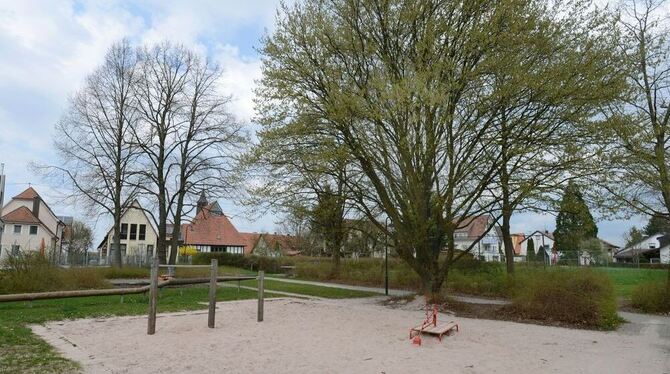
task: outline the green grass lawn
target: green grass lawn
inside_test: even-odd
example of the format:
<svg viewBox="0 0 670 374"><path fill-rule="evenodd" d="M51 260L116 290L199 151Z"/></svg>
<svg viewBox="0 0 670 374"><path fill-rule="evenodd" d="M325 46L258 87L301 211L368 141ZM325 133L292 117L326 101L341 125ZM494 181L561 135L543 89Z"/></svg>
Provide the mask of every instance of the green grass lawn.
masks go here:
<svg viewBox="0 0 670 374"><path fill-rule="evenodd" d="M615 291L618 297L630 298L632 292L635 287L640 284L649 281L666 279L668 270L660 269L648 269L626 268L598 268L598 270L606 273L612 281L614 285Z"/></svg>
<svg viewBox="0 0 670 374"><path fill-rule="evenodd" d="M280 280L265 280L264 288L268 291L280 291L318 297L338 299L343 298L355 298L375 296L379 296L380 294L372 292L345 289L341 288L328 287L302 284L279 281ZM256 280L241 281L241 284L245 286L256 287L258 284Z"/></svg>
<svg viewBox="0 0 670 374"><path fill-rule="evenodd" d="M125 295L121 304L121 296L91 297L36 301L32 303L24 302L0 303L0 373L69 373L77 371L78 364L62 357L49 345L31 332L26 325L44 323L49 321L69 319L147 314L148 308L148 295ZM158 313L207 309L206 305L200 303L208 301L208 287L190 287L177 289L165 289L160 292L158 304ZM219 287L216 298L220 301L257 298L257 292L243 289L239 290ZM265 296L269 298L278 296L268 292Z"/></svg>

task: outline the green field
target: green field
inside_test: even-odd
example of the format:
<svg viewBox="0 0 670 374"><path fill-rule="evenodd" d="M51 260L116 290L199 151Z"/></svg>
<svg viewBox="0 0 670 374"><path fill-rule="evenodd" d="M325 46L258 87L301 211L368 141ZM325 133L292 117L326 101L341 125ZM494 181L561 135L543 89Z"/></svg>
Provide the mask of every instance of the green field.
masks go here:
<svg viewBox="0 0 670 374"><path fill-rule="evenodd" d="M285 282L274 280L265 280L264 286L266 291L279 291L319 297L336 299L345 298L355 298L375 296L379 296L381 294L370 292L330 287L319 286ZM253 280L240 282L242 285L252 287L257 287L257 281Z"/></svg>
<svg viewBox="0 0 670 374"><path fill-rule="evenodd" d="M598 271L604 271L610 278L614 285L615 291L618 297L629 298L634 288L639 284L654 280L658 281L666 279L668 270L658 269L647 269L625 268L598 268Z"/></svg>

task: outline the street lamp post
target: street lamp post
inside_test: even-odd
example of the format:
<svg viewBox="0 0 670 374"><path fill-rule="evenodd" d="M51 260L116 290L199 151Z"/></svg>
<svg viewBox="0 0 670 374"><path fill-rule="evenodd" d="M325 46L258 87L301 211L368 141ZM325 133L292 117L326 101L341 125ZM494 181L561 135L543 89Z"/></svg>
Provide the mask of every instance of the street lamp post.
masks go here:
<svg viewBox="0 0 670 374"><path fill-rule="evenodd" d="M389 219L388 215L385 220L385 295L388 296L389 294L389 289L388 284L389 286L388 267L388 217Z"/></svg>

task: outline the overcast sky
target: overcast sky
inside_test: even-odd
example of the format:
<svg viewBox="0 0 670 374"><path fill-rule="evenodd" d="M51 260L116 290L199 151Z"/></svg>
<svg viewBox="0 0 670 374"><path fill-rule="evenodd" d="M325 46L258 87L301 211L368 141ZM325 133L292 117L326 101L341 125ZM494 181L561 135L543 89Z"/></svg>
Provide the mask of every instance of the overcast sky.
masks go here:
<svg viewBox="0 0 670 374"><path fill-rule="evenodd" d="M225 70L224 91L234 97L232 111L243 120L249 123L253 114L252 91L254 80L260 77L259 56L255 49L266 30L271 29L278 1L270 0L111 1L0 0L0 163L4 163L7 177L6 195L7 200L32 184L45 198L57 214L77 215L77 207L60 205L55 199L59 186L47 186L27 169L31 161L46 163L54 161L52 141L55 123L64 111L69 96L81 86L84 78L100 64L107 48L125 36L135 43L150 43L167 39L187 45L221 64ZM270 215L250 221L241 214L241 210L231 202L219 201L240 231L273 231L277 218ZM534 230L553 230L555 221L551 215L521 214L513 218L513 231L529 233ZM617 243L622 243L622 234L634 224L642 224L637 221L602 221L598 223L601 238ZM98 222L97 234L106 229L107 222Z"/></svg>

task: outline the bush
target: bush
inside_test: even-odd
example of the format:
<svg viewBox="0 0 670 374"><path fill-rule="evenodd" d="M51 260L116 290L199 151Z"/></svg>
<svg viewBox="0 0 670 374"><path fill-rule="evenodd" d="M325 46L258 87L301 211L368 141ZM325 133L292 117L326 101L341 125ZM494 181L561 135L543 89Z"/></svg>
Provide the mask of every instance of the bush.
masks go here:
<svg viewBox="0 0 670 374"><path fill-rule="evenodd" d="M105 278L108 279L123 279L142 278L146 278L150 276L150 269L145 267L124 267L120 268L116 267L101 267L94 270L98 272Z"/></svg>
<svg viewBox="0 0 670 374"><path fill-rule="evenodd" d="M262 270L271 273L277 273L281 272L281 265L291 263L290 259L277 258L273 257L255 256L245 256L236 254L217 252L211 253L199 253L193 256L193 265L203 265L210 264L212 259L217 259L219 265L224 265L247 269L254 270Z"/></svg>
<svg viewBox="0 0 670 374"><path fill-rule="evenodd" d="M632 293L632 305L637 308L649 313L670 313L670 288L667 281L654 281L643 283L635 288Z"/></svg>
<svg viewBox="0 0 670 374"><path fill-rule="evenodd" d="M516 283L514 288L513 307L519 314L526 318L549 321L556 321L586 327L604 329L614 329L621 321L616 312L616 301L613 285L610 279L604 274L586 269L577 270L553 269L549 271L529 271L517 275Z"/></svg>
<svg viewBox="0 0 670 374"><path fill-rule="evenodd" d="M96 269L82 268L61 269L53 265L37 253L24 253L16 256L12 256L4 262L6 269L0 278L0 293L4 294L15 293L26 293L86 289L110 288L111 286Z"/></svg>

